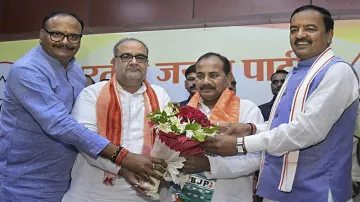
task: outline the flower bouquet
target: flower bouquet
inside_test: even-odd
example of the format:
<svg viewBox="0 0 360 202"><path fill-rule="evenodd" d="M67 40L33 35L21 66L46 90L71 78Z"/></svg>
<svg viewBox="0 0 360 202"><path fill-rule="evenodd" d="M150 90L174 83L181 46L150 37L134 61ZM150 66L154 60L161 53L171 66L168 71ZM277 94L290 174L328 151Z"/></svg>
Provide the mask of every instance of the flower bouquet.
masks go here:
<svg viewBox="0 0 360 202"><path fill-rule="evenodd" d="M158 135L159 139L163 142L172 150L178 151L182 154L199 154L205 151L199 146L204 141L206 136L215 136L217 131L217 127L211 125L209 120L206 115L199 110L190 106L175 106L170 103L163 111L157 110L153 113L149 113L149 119L153 122L155 131Z"/></svg>
<svg viewBox="0 0 360 202"><path fill-rule="evenodd" d="M158 138L154 145L153 150L155 154L166 153L173 152L177 154L172 155L177 161L181 161L181 166L176 162L163 158L168 164L167 170L170 172L165 174L172 177L164 176L165 180L174 182L182 187L186 180L184 175L181 176L179 171L176 169L182 169L185 159L178 155L183 154L194 155L203 153L204 151L200 144L204 141L207 136L214 136L219 128L212 126L207 116L197 109L189 106L181 106L170 103L163 111L158 110L148 115L149 118L154 126L153 132L157 133ZM156 199L157 187L153 187L149 195ZM158 155L153 155L152 151L152 157L162 158ZM172 168L172 172L168 170Z"/></svg>

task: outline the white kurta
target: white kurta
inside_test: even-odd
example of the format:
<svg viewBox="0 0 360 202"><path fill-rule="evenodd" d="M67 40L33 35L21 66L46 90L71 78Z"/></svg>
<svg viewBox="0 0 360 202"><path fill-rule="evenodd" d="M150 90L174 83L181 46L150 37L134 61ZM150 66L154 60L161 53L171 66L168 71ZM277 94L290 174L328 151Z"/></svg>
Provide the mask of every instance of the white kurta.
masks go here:
<svg viewBox="0 0 360 202"><path fill-rule="evenodd" d="M63 198L62 202L117 202L121 201L132 202L136 202L153 201L148 197L137 193L131 185L129 185L125 179L121 177L115 180L115 186L108 186L103 184L104 170L117 174L120 167L105 159L99 156L96 160L86 155L80 151L74 164L71 175L72 179L70 188ZM131 152L141 154L143 146L144 100L142 93L146 91L146 87L144 84L136 93L131 94L122 89L121 85L117 85L121 99L122 117L122 146L126 147ZM73 118L93 131L98 132L96 116L96 102L101 89L106 83L106 81L97 83L86 88L80 93L78 97L72 112ZM160 109L164 109L170 99L167 93L160 87L152 85L159 102Z"/></svg>
<svg viewBox="0 0 360 202"><path fill-rule="evenodd" d="M222 157L218 156L214 157L209 157L211 171L206 173L207 178L212 179L217 179L213 196L212 202L233 202L237 201L246 202L253 202L252 177L252 173L259 170L261 155L260 153L249 153L246 155L239 155L227 157ZM260 110L256 105L256 104L248 100L240 99L239 123L263 123L263 117ZM199 110L200 110L209 117L211 112L209 108L200 101Z"/></svg>

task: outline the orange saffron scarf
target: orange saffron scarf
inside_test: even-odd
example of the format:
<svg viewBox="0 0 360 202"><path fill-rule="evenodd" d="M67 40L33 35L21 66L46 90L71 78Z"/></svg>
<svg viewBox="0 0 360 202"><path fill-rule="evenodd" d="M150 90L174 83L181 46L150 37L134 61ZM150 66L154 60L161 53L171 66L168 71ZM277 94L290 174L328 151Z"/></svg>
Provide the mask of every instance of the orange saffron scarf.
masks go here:
<svg viewBox="0 0 360 202"><path fill-rule="evenodd" d="M212 124L217 123L238 123L239 121L240 113L239 115L240 109L240 98L235 95L235 92L226 88L221 95L211 112L209 119ZM196 92L191 99L188 104L190 106L195 108L199 108L198 107L200 96L199 92Z"/></svg>
<svg viewBox="0 0 360 202"><path fill-rule="evenodd" d="M102 88L96 102L96 109L98 129L100 135L106 138L116 145L120 146L122 143L122 122L121 103L121 99L118 92L117 87L117 80L115 74ZM154 112L156 109L160 109L158 100L154 90L152 88L149 83L145 79L144 83L146 87L146 91L143 93L144 99L145 110L144 117L144 135L143 154L149 155L153 146L155 139L155 133L152 133L152 131L149 118L147 117L150 112ZM115 180L115 176L106 175L109 174L106 170L104 182L109 177Z"/></svg>

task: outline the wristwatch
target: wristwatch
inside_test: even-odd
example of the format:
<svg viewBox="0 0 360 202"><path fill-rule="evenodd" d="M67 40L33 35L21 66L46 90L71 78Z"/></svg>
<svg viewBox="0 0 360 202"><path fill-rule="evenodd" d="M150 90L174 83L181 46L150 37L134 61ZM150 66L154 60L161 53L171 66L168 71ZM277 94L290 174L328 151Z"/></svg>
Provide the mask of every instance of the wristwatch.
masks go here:
<svg viewBox="0 0 360 202"><path fill-rule="evenodd" d="M237 138L237 142L236 146L238 154L242 154L241 155L243 154L246 155L247 152L245 147L244 144L244 137L239 137Z"/></svg>

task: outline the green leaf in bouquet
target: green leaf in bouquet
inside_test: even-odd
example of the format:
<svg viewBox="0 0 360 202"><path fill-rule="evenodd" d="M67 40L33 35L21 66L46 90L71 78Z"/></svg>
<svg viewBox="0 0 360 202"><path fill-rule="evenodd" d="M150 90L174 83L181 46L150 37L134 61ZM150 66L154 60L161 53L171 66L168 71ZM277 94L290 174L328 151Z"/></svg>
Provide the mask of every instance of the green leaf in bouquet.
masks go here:
<svg viewBox="0 0 360 202"><path fill-rule="evenodd" d="M175 110L174 114L176 115L180 113L179 109L177 108L175 108Z"/></svg>
<svg viewBox="0 0 360 202"><path fill-rule="evenodd" d="M205 128L203 129L204 133L210 134L214 134L217 130L214 126L213 128Z"/></svg>
<svg viewBox="0 0 360 202"><path fill-rule="evenodd" d="M197 123L189 123L185 126L185 130L190 130L195 131L201 129L201 125Z"/></svg>
<svg viewBox="0 0 360 202"><path fill-rule="evenodd" d="M206 135L204 134L203 130L196 130L198 131L194 131L193 139L195 139L201 142L204 142L205 140Z"/></svg>
<svg viewBox="0 0 360 202"><path fill-rule="evenodd" d="M170 101L168 104L168 107L173 108L174 108L174 106Z"/></svg>
<svg viewBox="0 0 360 202"><path fill-rule="evenodd" d="M166 117L162 116L159 118L159 122L162 123L166 123L167 121L166 116L164 116Z"/></svg>
<svg viewBox="0 0 360 202"><path fill-rule="evenodd" d="M161 114L161 111L158 109L156 109L155 112L155 114Z"/></svg>
<svg viewBox="0 0 360 202"><path fill-rule="evenodd" d="M148 116L151 121L153 122L157 122L157 119L153 116Z"/></svg>
<svg viewBox="0 0 360 202"><path fill-rule="evenodd" d="M164 111L162 111L161 114L163 117L167 117L167 113Z"/></svg>
<svg viewBox="0 0 360 202"><path fill-rule="evenodd" d="M172 131L174 131L174 133L178 133L179 130L177 126L176 125L172 125L171 128Z"/></svg>

